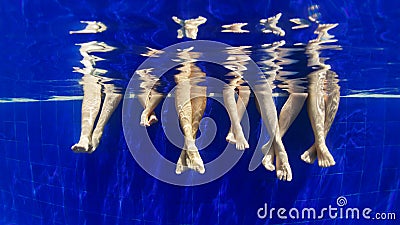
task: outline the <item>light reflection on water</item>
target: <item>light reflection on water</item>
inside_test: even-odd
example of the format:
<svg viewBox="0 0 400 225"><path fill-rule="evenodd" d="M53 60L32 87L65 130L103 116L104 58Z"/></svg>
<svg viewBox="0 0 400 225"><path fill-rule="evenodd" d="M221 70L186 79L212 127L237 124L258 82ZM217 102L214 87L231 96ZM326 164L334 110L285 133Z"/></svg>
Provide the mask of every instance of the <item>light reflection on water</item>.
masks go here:
<svg viewBox="0 0 400 225"><path fill-rule="evenodd" d="M360 55L364 49L354 48L350 46L343 47L337 44L337 40L328 31L335 28L338 24L322 24L319 20L320 16L317 5L309 7L309 18L291 18L292 30L310 29L316 26L314 33L317 37L305 43L285 44L285 37L281 37L282 40L253 46L234 46L245 52L260 67L273 90L275 96L285 96L291 93L307 93L308 82L307 75L322 65L313 65L310 61L315 63L319 59L312 59L316 54L320 57L319 61L323 64L329 65L328 61L340 62L345 59L335 57L337 50L345 49L349 56L353 51ZM112 74L114 69L111 65L114 55L110 53L118 49L118 53L127 51L131 53L132 45L127 50L122 46L114 46L102 41L100 36L99 39L76 44L82 57L80 61L82 66L76 66L72 68L73 72L81 73L85 76L94 76L96 79L90 79L102 85L102 89L112 90L114 92L123 93L125 85L119 83L128 83L127 76L118 79L108 74ZM48 96L43 98L30 98L29 93L18 97L0 99L0 103L9 102L19 102L49 100L68 100L81 99L82 90L74 79L70 80L52 82L51 80L43 81L31 81L29 90L38 89L44 93L35 92L34 96ZM363 88L358 86L352 89L355 80L347 74L344 78L336 75L333 82L346 84L341 90L341 97L397 97L399 90L392 85L399 78L391 77L383 78L388 87ZM246 69L239 59L235 62L231 57L236 57L231 50L227 50L219 53L228 55L226 65L220 65L231 71L218 76L227 83L231 82L233 72L239 74ZM108 26L100 21L81 21L83 29L70 31L70 35L84 35L101 33L109 30ZM136 54L144 58L151 57L158 57L165 52L155 48L138 46ZM281 34L277 31L283 28L278 26L279 14L264 20L268 24L263 27L276 36ZM221 32L241 33L247 23L234 23L229 25L223 25ZM397 62L390 62L383 64L378 62L371 62L371 68L360 68L360 71L381 70L383 66L396 66ZM168 78L158 83L158 89L164 89L168 86L175 86L173 79ZM365 54L369 55L378 54L385 49L379 48L370 48ZM221 95L216 88L208 87L212 95ZM374 86L370 76L362 83ZM130 93L131 96L136 96L144 91L139 88L136 93ZM252 79L248 77L240 80L239 85L246 85L245 79ZM212 69L205 71L207 79ZM131 70L133 79L137 79ZM173 76L173 74L167 74L164 76ZM193 62L197 65L202 62ZM310 54L314 49L316 53ZM327 56L332 59L327 60ZM80 80L79 84L84 84Z"/></svg>

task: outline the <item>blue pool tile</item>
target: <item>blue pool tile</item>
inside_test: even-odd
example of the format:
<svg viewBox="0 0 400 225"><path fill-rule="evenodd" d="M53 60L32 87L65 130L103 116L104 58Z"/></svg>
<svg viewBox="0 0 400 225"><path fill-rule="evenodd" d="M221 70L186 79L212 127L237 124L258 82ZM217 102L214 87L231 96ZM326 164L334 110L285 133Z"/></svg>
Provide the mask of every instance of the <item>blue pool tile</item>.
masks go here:
<svg viewBox="0 0 400 225"><path fill-rule="evenodd" d="M4 122L0 122L0 138L1 140L5 140L6 138L6 134L5 127L3 123Z"/></svg>
<svg viewBox="0 0 400 225"><path fill-rule="evenodd" d="M362 178L362 176L361 172L350 172L352 173L347 172L343 174L343 176L342 193L347 194L345 195L352 194L356 194L360 192L360 186Z"/></svg>
<svg viewBox="0 0 400 225"><path fill-rule="evenodd" d="M360 171L362 170L363 166L363 162L365 151L366 150L362 147L360 148L347 148L344 156L345 164L343 171L347 172Z"/></svg>
<svg viewBox="0 0 400 225"><path fill-rule="evenodd" d="M65 209L61 206L50 204L46 202L38 201L40 212L41 210L41 215L45 224L65 224L65 218L64 213Z"/></svg>
<svg viewBox="0 0 400 225"><path fill-rule="evenodd" d="M18 159L19 156L16 151L17 146L17 142L14 140L8 140L4 142L5 146L4 151L6 152L6 156L7 158Z"/></svg>
<svg viewBox="0 0 400 225"><path fill-rule="evenodd" d="M83 224L81 220L83 217L83 212L78 209L79 208L74 208L64 207L64 211L63 215L65 218L65 224Z"/></svg>
<svg viewBox="0 0 400 225"><path fill-rule="evenodd" d="M367 122L366 125L366 139L365 146L382 146L384 142L385 133L384 130L385 130L384 123L380 122Z"/></svg>
<svg viewBox="0 0 400 225"><path fill-rule="evenodd" d="M369 122L377 122L382 123L384 120L385 122L385 106L384 101L380 100L382 99L372 98L367 98L366 101L366 111L367 109L366 117L366 121Z"/></svg>
<svg viewBox="0 0 400 225"><path fill-rule="evenodd" d="M339 148L344 148L346 145L346 131L348 123L340 122L335 123L334 121L334 125L331 128L328 134L326 139L326 143L329 149L333 150Z"/></svg>
<svg viewBox="0 0 400 225"><path fill-rule="evenodd" d="M4 138L7 140L16 140L16 126L14 121L5 121L3 122Z"/></svg>
<svg viewBox="0 0 400 225"><path fill-rule="evenodd" d="M10 209L14 207L15 207L15 197L17 196L13 196L13 194L7 190L7 191L2 189L1 191L0 189L0 197L1 203L0 208L5 208Z"/></svg>
<svg viewBox="0 0 400 225"><path fill-rule="evenodd" d="M400 168L400 166L396 159L399 159L400 157L400 146L385 146L385 148L381 151L382 157L382 167L385 168Z"/></svg>
<svg viewBox="0 0 400 225"><path fill-rule="evenodd" d="M380 182L380 191L387 191L396 190L398 187L398 185L400 177L399 171L398 169L384 168L383 168L381 172Z"/></svg>
<svg viewBox="0 0 400 225"><path fill-rule="evenodd" d="M378 178L379 180L381 175L379 169L377 169L377 170L369 172L363 172L362 174L360 190L360 193L364 193L377 192L379 189L379 182L377 182ZM371 177L372 177L376 180L373 182L371 182Z"/></svg>
<svg viewBox="0 0 400 225"><path fill-rule="evenodd" d="M33 187L35 192L35 196L38 201L45 202L50 204L54 204L60 206L64 205L63 204L64 200L63 188L42 184L34 183Z"/></svg>
<svg viewBox="0 0 400 225"><path fill-rule="evenodd" d="M8 171L9 170L13 172L9 173L15 178L26 180L30 181L32 179L31 174L31 168L29 162L12 159L7 159L5 163L6 163Z"/></svg>
<svg viewBox="0 0 400 225"><path fill-rule="evenodd" d="M347 139L346 144L347 147L355 148L365 146L366 136L366 134L365 123L359 122L353 122L347 124L347 131L346 135Z"/></svg>
<svg viewBox="0 0 400 225"><path fill-rule="evenodd" d="M26 122L27 120L28 109L28 105L24 103L10 103L13 105L14 109L14 120L18 122Z"/></svg>
<svg viewBox="0 0 400 225"><path fill-rule="evenodd" d="M58 145L49 145L46 144L42 145L42 164L49 165L59 165L60 160L59 153L60 151Z"/></svg>
<svg viewBox="0 0 400 225"><path fill-rule="evenodd" d="M347 114L348 112L347 118L347 122L365 122L366 118L366 113L367 113L365 109L366 107L366 99L364 98L356 98L351 100L351 105L347 105Z"/></svg>
<svg viewBox="0 0 400 225"><path fill-rule="evenodd" d="M33 187L34 186L32 182L30 181L20 179L16 178L13 182L12 187L14 192L20 194L18 195L23 196L29 198L33 198L35 195Z"/></svg>
<svg viewBox="0 0 400 225"><path fill-rule="evenodd" d="M37 164L32 163L31 165L32 171L32 180L37 183L41 184L45 184L53 186L62 187L63 182L62 180L62 176L60 175L61 171L61 168L53 166L48 166Z"/></svg>
<svg viewBox="0 0 400 225"><path fill-rule="evenodd" d="M27 142L28 140L28 132L27 123L25 122L15 122L16 136L16 140L22 142Z"/></svg>
<svg viewBox="0 0 400 225"><path fill-rule="evenodd" d="M371 192L369 193L360 194L359 197L359 207L365 208L366 207L372 208L377 204L378 192Z"/></svg>
<svg viewBox="0 0 400 225"><path fill-rule="evenodd" d="M120 211L120 217L125 219L128 220L137 220L141 221L146 220L154 220L159 221L162 217L161 212L162 214L166 213L161 211L158 207L156 203L160 203L158 202L154 202L154 204L150 207L144 207L142 199L127 198L123 198L122 200L121 198Z"/></svg>
<svg viewBox="0 0 400 225"><path fill-rule="evenodd" d="M393 99L385 105L385 112L384 117L385 115L385 121L395 121L399 122L400 120L399 111L400 113L400 100L396 99Z"/></svg>
<svg viewBox="0 0 400 225"><path fill-rule="evenodd" d="M0 104L0 115L3 121L13 121L15 120L15 116L16 112L15 113L14 104L16 103L9 103L7 104ZM19 111L18 113L20 113Z"/></svg>
<svg viewBox="0 0 400 225"><path fill-rule="evenodd" d="M30 145L31 143L42 144L42 131L41 127L36 124L38 122L31 122L31 121L27 123L28 131L28 135Z"/></svg>
<svg viewBox="0 0 400 225"><path fill-rule="evenodd" d="M31 217L41 217L41 212L38 201L32 198L28 197L20 196L16 196L14 202L14 209L28 213L30 216Z"/></svg>
<svg viewBox="0 0 400 225"><path fill-rule="evenodd" d="M42 224L42 218L34 216L31 216L33 215L27 213L22 210L21 211L17 211L17 224Z"/></svg>
<svg viewBox="0 0 400 225"><path fill-rule="evenodd" d="M6 153L7 153L6 149L4 149L0 151L0 159L4 160L5 156L6 158ZM5 147L6 146L6 142L8 141L0 139L0 145Z"/></svg>
<svg viewBox="0 0 400 225"><path fill-rule="evenodd" d="M329 174L331 175L326 175L321 177L321 183L322 181L321 187L322 185L320 196L329 197L334 197L339 196L342 190L343 176L343 174Z"/></svg>
<svg viewBox="0 0 400 225"><path fill-rule="evenodd" d="M58 121L56 112L57 106L55 100L54 102L41 102L40 111L40 116L42 123L44 123L47 125L41 127L42 139L42 143L45 144L52 144L56 145L57 143L58 137L57 132L58 134L58 123L54 121Z"/></svg>
<svg viewBox="0 0 400 225"><path fill-rule="evenodd" d="M16 145L15 153L17 154L17 159L21 161L28 162L29 162L29 158L30 154L29 144L26 142L17 142Z"/></svg>
<svg viewBox="0 0 400 225"><path fill-rule="evenodd" d="M390 122L385 122L385 139L384 144L387 145L395 145L400 146L400 138L398 138L397 132L394 132L400 130L400 121L392 121Z"/></svg>

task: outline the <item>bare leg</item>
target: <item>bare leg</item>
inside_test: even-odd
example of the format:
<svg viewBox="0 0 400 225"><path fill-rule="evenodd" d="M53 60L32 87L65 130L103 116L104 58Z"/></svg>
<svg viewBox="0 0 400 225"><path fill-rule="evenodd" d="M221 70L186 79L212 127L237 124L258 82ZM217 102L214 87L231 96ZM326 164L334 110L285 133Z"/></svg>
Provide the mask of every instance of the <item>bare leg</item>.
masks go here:
<svg viewBox="0 0 400 225"><path fill-rule="evenodd" d="M84 93L82 105L81 131L79 142L71 147L72 150L76 152L86 152L90 151L91 147L91 142L92 142L91 138L94 125L96 119L100 109L101 101L101 85L97 83L97 80L90 80L94 78L88 75L83 77L83 87Z"/></svg>
<svg viewBox="0 0 400 225"><path fill-rule="evenodd" d="M292 178L292 174L287 155L285 150L281 139L279 133L280 133L279 126L277 122L277 115L274 102L273 102L271 90L265 85L269 84L265 84L261 85L257 85L256 90L255 88L260 113L264 123L271 138L262 148L265 155L262 161L262 163L267 170L273 170L275 166L266 163L274 160L272 159L276 156L276 161L277 171L276 169L277 177L281 180L290 181ZM274 148L270 149L271 144Z"/></svg>
<svg viewBox="0 0 400 225"><path fill-rule="evenodd" d="M203 117L206 106L206 100L207 102L206 93L206 87L204 86L200 86L195 83L193 85L192 83L191 94L192 116L192 134L194 141L196 138L200 122ZM202 159L198 151L188 151L186 152L187 156L187 159L192 162L192 168L188 163L189 168L194 169L194 170L199 172L200 173L204 173L205 171Z"/></svg>
<svg viewBox="0 0 400 225"><path fill-rule="evenodd" d="M242 128L240 124L241 119L239 116L235 98L235 94L234 87L226 85L223 91L224 103L229 115L231 122L232 131L234 135L236 142L236 148L239 150L243 150L247 148L249 148L249 146L244 136L244 134ZM243 104L242 102L238 100L238 104Z"/></svg>
<svg viewBox="0 0 400 225"><path fill-rule="evenodd" d="M309 95L307 103L307 107L310 120L313 129L315 140L315 146L317 153L319 167L327 167L335 165L335 162L326 145L325 140L325 107L324 90L323 90L325 79L326 71L315 71L309 75Z"/></svg>
<svg viewBox="0 0 400 225"><path fill-rule="evenodd" d="M113 113L118 106L118 105L122 98L122 94L110 92L111 93L106 93L101 112L97 123L92 136L92 148L90 152L91 154L94 150L95 151L98 146L100 141L106 124Z"/></svg>
<svg viewBox="0 0 400 225"><path fill-rule="evenodd" d="M300 112L308 95L305 93L291 93L288 98L281 110L279 118L279 130L280 132L276 134L281 136L279 137L282 138L289 128ZM272 171L276 168L273 166L275 154L280 154L275 147L278 143L274 139L274 143L271 147L272 149L270 150L265 158L264 164L267 169L268 170ZM282 149L281 147L277 149Z"/></svg>
<svg viewBox="0 0 400 225"><path fill-rule="evenodd" d="M183 131L184 137L184 147L183 151L186 151L186 153L182 153L182 152L177 164L176 173L179 174L184 171L183 170L184 165L180 163L186 162L187 167L196 171L202 174L205 172L204 166L201 158L195 145L195 139L193 136L192 120L193 116L192 114L191 91L191 84L187 74L181 75L176 75L176 80L177 84L176 89L176 101L175 101L181 126ZM190 68L185 68L189 70L182 73L186 73L190 72ZM183 159L180 157L186 157Z"/></svg>
<svg viewBox="0 0 400 225"><path fill-rule="evenodd" d="M238 116L241 122L244 113L248 104L248 103L250 96L250 92L251 94L249 87L245 86L241 87L239 87L239 97L237 101L236 108L237 108ZM226 137L226 141L232 144L235 144L236 142L235 136L234 135L232 125L231 126L228 134Z"/></svg>
<svg viewBox="0 0 400 225"><path fill-rule="evenodd" d="M337 112L340 99L340 89L338 85L334 80L335 73L331 71L327 71L327 79L328 77L327 85L328 83L327 89L327 93L328 93L325 97L325 110L326 114L325 116L324 131L325 131L324 135L325 139L330 129L335 117ZM306 162L311 164L314 163L317 157L317 152L315 147L315 143L312 146L301 155L301 159Z"/></svg>
<svg viewBox="0 0 400 225"><path fill-rule="evenodd" d="M145 126L149 126L158 121L158 120L154 112L154 110L162 99L163 95L153 90L148 93L149 97L143 98L144 97L143 96L138 99L142 98L140 101L144 109L141 115L141 120L140 125ZM145 100L146 101L142 104L143 100Z"/></svg>

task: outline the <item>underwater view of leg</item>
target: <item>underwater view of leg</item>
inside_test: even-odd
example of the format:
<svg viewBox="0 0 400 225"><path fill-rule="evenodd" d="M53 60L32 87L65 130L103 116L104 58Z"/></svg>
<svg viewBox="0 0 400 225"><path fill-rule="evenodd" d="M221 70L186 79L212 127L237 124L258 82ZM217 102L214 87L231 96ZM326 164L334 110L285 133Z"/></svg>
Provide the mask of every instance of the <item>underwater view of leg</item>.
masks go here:
<svg viewBox="0 0 400 225"><path fill-rule="evenodd" d="M154 111L157 106L163 98L164 96L154 90L153 89L150 93L149 91L149 97L146 97L146 101L143 105L144 109L141 115L141 118L140 125L143 126L147 127L150 126L155 123L158 122L158 119L155 114Z"/></svg>
<svg viewBox="0 0 400 225"><path fill-rule="evenodd" d="M189 168L186 162L187 157L188 157L185 150L182 150L178 160L177 163L175 172L176 174L180 174L188 170L189 170Z"/></svg>
<svg viewBox="0 0 400 225"><path fill-rule="evenodd" d="M285 181L292 181L292 173L291 168L289 164L288 157L280 136L281 132L280 131L277 117L276 108L274 102L272 98L272 93L268 86L265 84L263 85L257 85L255 90L258 107L264 124L267 129L269 136L272 137L262 148L264 156L262 163L266 169L271 171L276 170L277 175L278 179ZM275 166L273 165L274 159L276 162Z"/></svg>
<svg viewBox="0 0 400 225"><path fill-rule="evenodd" d="M246 87L241 87L239 88L239 92L238 94L239 96L236 104L238 115L239 120L241 121L244 113L246 109L248 102L249 102L250 94L251 93L249 87L245 86ZM232 124L226 137L226 141L232 144L236 144L236 140L233 131L233 129Z"/></svg>
<svg viewBox="0 0 400 225"><path fill-rule="evenodd" d="M191 89L192 89L189 77L188 71L192 70L188 68L187 70L181 70L187 72L183 72L175 77L177 83L175 95L175 102L181 127L183 132L184 138L184 146L182 150L187 152L180 155L186 158L184 161L180 158L177 162L181 161L179 165L177 165L176 172L177 174L181 173L180 169L180 165L182 165L186 162L187 167L200 173L204 173L205 171L203 162L197 148L195 144L195 139L193 133L193 107L191 99ZM195 101L195 108L199 108L199 103ZM204 101L202 98L200 105Z"/></svg>
<svg viewBox="0 0 400 225"><path fill-rule="evenodd" d="M101 103L101 85L97 83L97 79L92 76L88 75L82 78L82 81L84 93L81 112L82 117L81 120L81 132L79 142L73 145L71 148L74 152L81 153L86 153L91 151L92 147L92 132L94 127L95 121L98 115L100 109Z"/></svg>
<svg viewBox="0 0 400 225"><path fill-rule="evenodd" d="M235 91L233 87L226 85L224 88L223 92L224 104L226 108L231 121L232 131L236 145L237 150L244 150L249 147L249 145L245 137L240 123L241 119L239 116L237 105L235 98ZM239 105L244 103L240 103L242 102L238 100Z"/></svg>
<svg viewBox="0 0 400 225"><path fill-rule="evenodd" d="M263 164L266 169L271 171L275 170L275 166L273 164L276 155L276 165L277 173L278 177L286 178L285 180L291 181L292 175L289 163L287 159L288 158L281 139L287 131L293 122L297 117L302 108L307 97L307 93L294 93L290 94L287 100L282 108L279 118L279 130L276 131L276 135L281 135L278 137L274 138L273 143L270 149L263 159Z"/></svg>
<svg viewBox="0 0 400 225"><path fill-rule="evenodd" d="M335 165L335 162L325 143L325 119L326 115L325 108L325 103L323 86L325 82L325 76L320 75L326 72L318 70L309 74L309 94L307 104L307 109L312 127L314 133L315 141L314 146L316 150L318 161L318 165L321 167L329 167ZM308 161L307 154L301 157ZM310 161L314 155L309 154Z"/></svg>
<svg viewBox="0 0 400 225"><path fill-rule="evenodd" d="M92 149L88 152L90 153L94 152L97 148L100 142L104 129L105 126L113 113L118 106L122 98L122 94L120 93L115 93L111 92L105 94L105 98L102 107L98 121L92 135Z"/></svg>
<svg viewBox="0 0 400 225"><path fill-rule="evenodd" d="M276 167L275 165L276 171L277 178L284 181L291 181L292 179L292 171L289 163L287 154L283 144L279 137L276 137L274 141L274 145L273 146L275 151L276 163Z"/></svg>
<svg viewBox="0 0 400 225"><path fill-rule="evenodd" d="M328 72L327 70L327 93L328 93L325 97L325 114L326 112L325 118L324 129L325 133L324 135L326 139L326 137L330 129L335 117L337 112L340 99L340 89L339 85L338 85L335 77L337 76L335 72L329 70ZM304 162L312 164L314 163L317 157L317 152L314 143L312 146L301 155L301 158Z"/></svg>

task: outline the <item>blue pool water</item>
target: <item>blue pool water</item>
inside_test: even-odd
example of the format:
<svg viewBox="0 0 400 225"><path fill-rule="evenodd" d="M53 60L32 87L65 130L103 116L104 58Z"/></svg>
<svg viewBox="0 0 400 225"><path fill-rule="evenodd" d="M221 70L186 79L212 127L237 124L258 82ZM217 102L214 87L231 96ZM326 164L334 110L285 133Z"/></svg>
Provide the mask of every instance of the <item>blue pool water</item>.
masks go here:
<svg viewBox="0 0 400 225"><path fill-rule="evenodd" d="M400 217L400 166L400 140L397 133L400 128L400 79L399 34L400 2L379 0L321 1L294 0L290 1L257 0L239 1L143 1L99 1L24 0L10 2L0 1L0 57L0 224L369 224L397 224ZM257 62L263 59L258 53L264 44L285 40L285 46L291 54L285 58L297 61L283 66L283 70L297 72L296 78L304 78L314 69L307 65L308 56L306 50L295 43L307 43L317 35L313 33L317 25L311 22L311 28L292 30L291 18L318 18L321 24L338 23L329 33L334 35L341 50L321 50L321 55L338 75L341 96L338 112L327 138L327 144L336 162L335 166L321 169L317 164L309 165L300 160L300 156L313 142L314 138L305 106L283 139L293 173L293 180L289 182L279 181L274 172L268 172L262 165L253 171L247 170L262 131L262 123L252 96L248 108L251 129L248 137L250 146L232 169L215 181L197 186L177 186L160 181L147 173L133 158L123 131L122 101L107 123L99 148L92 154L75 154L70 147L79 140L83 89L81 84L82 74L73 71L75 67L82 67L79 43L102 42L117 49L95 55L107 60L97 62L96 67L107 70L106 81L116 86L118 91L124 90L136 69L147 57L140 55L147 51L146 47L161 49L188 39L177 39L178 24L171 20L172 16L188 19L200 16L207 17L207 22L199 27L197 39L217 41L234 46L251 46L251 58ZM396 213L396 220L332 219L326 217L320 220L304 219L257 218L257 210L265 206L279 208L314 208L319 210L330 205L337 207L338 197L346 197L348 207L371 208L374 213ZM215 159L227 145L225 139L230 123L225 109L213 99L208 99L205 114L217 123L216 139L201 154L205 163ZM174 163L180 152L166 138L162 124L158 123L146 129L160 152ZM260 32L259 20L282 12L279 24L286 32L284 37ZM83 29L82 20L99 21L107 25L107 31L94 34L70 34L69 32ZM221 25L246 21L249 33L237 34L221 32ZM279 110L286 99L283 87L291 78L277 80L274 100ZM204 66L208 76L218 77L218 68ZM158 116L163 112L159 106L155 111ZM173 82L173 78L165 77L165 82Z"/></svg>

